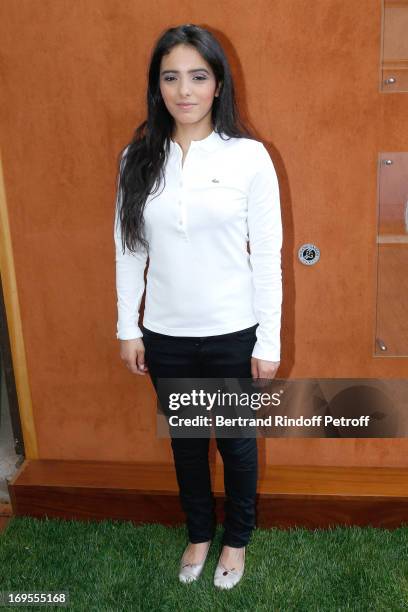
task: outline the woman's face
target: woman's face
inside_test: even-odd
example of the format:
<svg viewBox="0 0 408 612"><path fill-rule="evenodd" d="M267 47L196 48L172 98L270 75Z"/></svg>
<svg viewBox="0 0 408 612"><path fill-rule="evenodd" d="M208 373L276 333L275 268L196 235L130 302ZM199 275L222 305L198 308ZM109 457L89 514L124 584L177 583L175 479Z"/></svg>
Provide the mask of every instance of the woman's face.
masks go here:
<svg viewBox="0 0 408 612"><path fill-rule="evenodd" d="M180 44L172 48L169 54L162 56L160 71L160 90L167 109L177 124L183 125L209 121L214 97L218 95L219 87L216 89L216 79L210 66L193 46ZM183 107L183 103L189 105Z"/></svg>

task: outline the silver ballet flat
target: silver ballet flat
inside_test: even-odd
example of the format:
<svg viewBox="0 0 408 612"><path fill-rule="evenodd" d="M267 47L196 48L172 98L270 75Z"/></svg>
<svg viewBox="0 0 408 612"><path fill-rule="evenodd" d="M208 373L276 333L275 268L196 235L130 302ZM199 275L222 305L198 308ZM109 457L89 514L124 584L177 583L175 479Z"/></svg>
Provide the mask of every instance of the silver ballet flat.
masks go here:
<svg viewBox="0 0 408 612"><path fill-rule="evenodd" d="M201 563L185 563L183 559L184 557L184 553L181 560L180 567L179 576L179 580L183 583L187 583L192 582L198 579L201 574L205 564L211 544L211 540L209 540L208 547L204 558Z"/></svg>
<svg viewBox="0 0 408 612"><path fill-rule="evenodd" d="M214 585L219 588L224 589L230 589L236 585L241 579L244 573L245 563L245 547L244 550L243 566L239 571L234 568L230 569L225 568L219 560L215 571L214 578Z"/></svg>

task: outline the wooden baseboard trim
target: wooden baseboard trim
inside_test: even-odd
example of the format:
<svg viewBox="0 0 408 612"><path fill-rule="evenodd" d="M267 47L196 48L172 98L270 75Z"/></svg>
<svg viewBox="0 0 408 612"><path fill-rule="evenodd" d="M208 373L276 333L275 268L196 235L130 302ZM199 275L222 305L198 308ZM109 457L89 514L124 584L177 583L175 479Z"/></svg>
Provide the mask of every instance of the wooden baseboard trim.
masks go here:
<svg viewBox="0 0 408 612"><path fill-rule="evenodd" d="M13 515L86 520L129 520L135 523L157 522L169 525L184 523L185 517L180 507L176 477L173 464L82 461L26 460L9 484ZM342 525L355 525L394 528L408 523L408 468L373 468L321 466L268 466L260 469L257 502L257 526L288 528L296 526L314 529ZM224 519L223 469L220 465L212 464L211 469L218 521L222 523Z"/></svg>

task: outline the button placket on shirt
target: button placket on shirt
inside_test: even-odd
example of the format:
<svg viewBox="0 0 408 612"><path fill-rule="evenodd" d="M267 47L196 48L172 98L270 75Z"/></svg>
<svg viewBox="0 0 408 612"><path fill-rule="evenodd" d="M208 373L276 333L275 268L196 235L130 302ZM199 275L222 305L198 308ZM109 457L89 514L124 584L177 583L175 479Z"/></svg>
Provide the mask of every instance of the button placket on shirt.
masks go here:
<svg viewBox="0 0 408 612"><path fill-rule="evenodd" d="M184 199L185 175L185 171L187 160L190 155L190 151L192 147L192 142L184 160L184 164L182 164L182 157L183 153L181 147L175 142L178 155L179 180L178 183L179 188L178 205L178 229L183 237L188 241L185 213L186 213Z"/></svg>

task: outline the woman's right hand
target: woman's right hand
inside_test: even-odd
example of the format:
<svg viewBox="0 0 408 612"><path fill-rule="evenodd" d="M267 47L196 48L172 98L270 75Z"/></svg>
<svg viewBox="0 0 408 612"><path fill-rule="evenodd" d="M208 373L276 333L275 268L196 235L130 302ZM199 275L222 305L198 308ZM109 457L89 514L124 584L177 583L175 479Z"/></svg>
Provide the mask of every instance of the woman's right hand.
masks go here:
<svg viewBox="0 0 408 612"><path fill-rule="evenodd" d="M145 363L145 349L144 344L141 338L135 338L137 339L124 340L120 340L120 356L122 360L124 360L127 367L133 374L144 375L149 371Z"/></svg>

